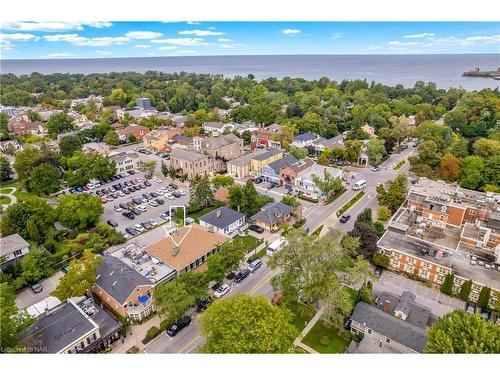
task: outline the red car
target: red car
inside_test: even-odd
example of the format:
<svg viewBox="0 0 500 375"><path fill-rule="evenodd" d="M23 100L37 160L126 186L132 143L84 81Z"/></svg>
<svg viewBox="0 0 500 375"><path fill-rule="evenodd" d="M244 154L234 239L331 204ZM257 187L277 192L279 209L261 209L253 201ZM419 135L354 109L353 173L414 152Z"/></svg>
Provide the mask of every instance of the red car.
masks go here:
<svg viewBox="0 0 500 375"><path fill-rule="evenodd" d="M107 203L108 202L106 198L105 197L101 197L101 202L103 203Z"/></svg>
<svg viewBox="0 0 500 375"><path fill-rule="evenodd" d="M88 191L89 189L87 185L83 185L82 188L84 191Z"/></svg>

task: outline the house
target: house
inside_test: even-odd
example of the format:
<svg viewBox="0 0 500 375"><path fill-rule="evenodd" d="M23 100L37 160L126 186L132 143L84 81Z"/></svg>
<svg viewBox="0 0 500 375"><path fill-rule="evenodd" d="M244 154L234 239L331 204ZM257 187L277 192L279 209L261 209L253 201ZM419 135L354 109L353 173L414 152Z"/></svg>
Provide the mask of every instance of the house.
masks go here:
<svg viewBox="0 0 500 375"><path fill-rule="evenodd" d="M270 232L274 232L280 229L280 226L284 223L290 221L294 214L294 208L285 204L281 202L273 202L267 204L261 208L259 212L251 217L250 220L257 225L262 227Z"/></svg>
<svg viewBox="0 0 500 375"><path fill-rule="evenodd" d="M152 150L159 151L168 149L168 142L174 142L173 137L182 133L182 130L178 128L157 128L146 134L143 138L144 146Z"/></svg>
<svg viewBox="0 0 500 375"><path fill-rule="evenodd" d="M242 233L242 231L247 228L245 215L230 208L224 206L216 209L206 214L199 218L199 224L202 226L219 233L232 237Z"/></svg>
<svg viewBox="0 0 500 375"><path fill-rule="evenodd" d="M214 135L218 135L223 133L225 129L229 129L232 130L232 125L230 124L226 124L222 122L205 122L201 125L204 130L206 134L211 133Z"/></svg>
<svg viewBox="0 0 500 375"><path fill-rule="evenodd" d="M102 263L96 273L96 281L91 288L93 294L105 307L121 317L128 318L136 321L140 321L149 316L154 310L154 306L151 298L156 282L143 275L137 270L127 264L117 257L113 256L104 256Z"/></svg>
<svg viewBox="0 0 500 375"><path fill-rule="evenodd" d="M289 141L288 137L282 126L277 124L273 124L264 128L260 127L252 131L251 138L251 149L260 148L281 148L282 144Z"/></svg>
<svg viewBox="0 0 500 375"><path fill-rule="evenodd" d="M17 118L11 118L8 123L8 130L19 136L24 135L37 135L46 133L42 123L38 121L32 122Z"/></svg>
<svg viewBox="0 0 500 375"><path fill-rule="evenodd" d="M244 141L233 134L228 134L215 137L210 137L206 138L196 137L193 138L193 146L194 150L205 154L213 159L215 172L223 172L227 170L227 166L226 163L231 160L240 157L243 153Z"/></svg>
<svg viewBox="0 0 500 375"><path fill-rule="evenodd" d="M22 238L19 234L16 233L11 235L3 237L0 237L0 269L3 269L24 257L29 251L29 243Z"/></svg>
<svg viewBox="0 0 500 375"><path fill-rule="evenodd" d="M319 156L323 154L328 148L329 150L336 149L345 149L344 139L344 135L340 134L332 138L328 139L321 137L317 139L307 146L308 151L309 155L314 156Z"/></svg>
<svg viewBox="0 0 500 375"><path fill-rule="evenodd" d="M178 135L174 135L172 139L173 143L171 146L172 150L174 148L180 148L184 149L189 150L193 149L193 138L191 137L184 136L180 134L176 134Z"/></svg>
<svg viewBox="0 0 500 375"><path fill-rule="evenodd" d="M385 291L376 298L376 307L385 312L424 329L432 324L431 313L430 309L420 304L416 303L416 295L408 291L404 291L401 296Z"/></svg>
<svg viewBox="0 0 500 375"><path fill-rule="evenodd" d="M291 144L292 146L300 148L304 148L308 146L320 137L318 135L310 133L303 133L294 137L293 141Z"/></svg>
<svg viewBox="0 0 500 375"><path fill-rule="evenodd" d="M150 98L137 98L136 101L136 106L142 109L148 109L152 108Z"/></svg>
<svg viewBox="0 0 500 375"><path fill-rule="evenodd" d="M220 245L228 240L227 236L211 231L198 224L194 223L180 228L173 227L165 238L145 248L147 253L170 267L176 271L177 275L198 268L204 264L209 256L218 252Z"/></svg>
<svg viewBox="0 0 500 375"><path fill-rule="evenodd" d="M427 343L427 334L424 328L418 326L397 317L374 306L369 305L363 302L359 302L356 306L351 316L351 332L363 334L363 338L359 344L349 345L348 352L353 353L422 353Z"/></svg>
<svg viewBox="0 0 500 375"><path fill-rule="evenodd" d="M143 137L150 132L149 128L144 126L135 124L132 124L117 130L117 132L119 136L120 141L125 142L131 139L131 137L135 138L135 140L143 140Z"/></svg>
<svg viewBox="0 0 500 375"><path fill-rule="evenodd" d="M256 156L264 153L267 151L260 149L256 149L254 152L246 154L237 158L230 160L226 163L227 167L227 173L237 178L243 178L251 175L251 160Z"/></svg>
<svg viewBox="0 0 500 375"><path fill-rule="evenodd" d="M204 154L179 148L174 148L170 154L170 166L177 171L179 171L189 179L191 179L197 176L210 175L215 171L213 159Z"/></svg>
<svg viewBox="0 0 500 375"><path fill-rule="evenodd" d="M14 151L14 152L20 149L21 147L20 143L16 140L6 140L0 142L0 149L5 153L9 154L10 150Z"/></svg>
<svg viewBox="0 0 500 375"><path fill-rule="evenodd" d="M280 171L284 168L296 163L297 159L293 155L289 154L282 158L262 167L260 173L264 180L278 184L281 184L280 175Z"/></svg>
<svg viewBox="0 0 500 375"><path fill-rule="evenodd" d="M361 129L362 131L372 137L375 136L375 128L366 123L361 127Z"/></svg>
<svg viewBox="0 0 500 375"><path fill-rule="evenodd" d="M343 171L341 169L319 165L320 164L314 164L298 176L295 180L294 190L299 194L315 200L321 199L325 194L317 185L314 181L314 175L321 180L325 180L325 173L327 173L334 178L342 179L343 175Z"/></svg>
<svg viewBox="0 0 500 375"><path fill-rule="evenodd" d="M273 162L282 158L283 156L283 151L275 148L270 148L266 152L254 155L251 160L251 174L257 176L259 175L262 168L263 167Z"/></svg>
<svg viewBox="0 0 500 375"><path fill-rule="evenodd" d="M286 185L291 187L295 185L296 179L311 167L315 164L313 160L309 158L302 159L304 160L299 160L295 163L289 166L285 167L280 170L280 179L282 185Z"/></svg>
<svg viewBox="0 0 500 375"><path fill-rule="evenodd" d="M107 157L111 160L115 162L118 173L122 173L131 170L137 170L142 164L141 158L137 153L133 152L128 153L124 152L119 152L121 153L111 154Z"/></svg>
<svg viewBox="0 0 500 375"><path fill-rule="evenodd" d="M28 353L62 354L91 353L101 352L112 343L121 337L121 324L110 314L94 302L92 298L82 297L77 297L58 304L36 316L36 322L29 327L19 338L20 347L26 348Z"/></svg>
<svg viewBox="0 0 500 375"><path fill-rule="evenodd" d="M448 184L442 181L432 181L426 178L422 178L413 181L405 202L389 221L388 229L378 242L378 252L389 258L389 268L397 272L405 273L426 281L437 287L442 285L447 275L453 273L453 292L457 294L465 281L472 280L472 288L469 298L472 302L476 302L483 287L491 287L489 303L492 307L500 297L500 255L499 251L500 235L500 218L499 209L500 195L489 192L485 193L461 188L457 185Z"/></svg>

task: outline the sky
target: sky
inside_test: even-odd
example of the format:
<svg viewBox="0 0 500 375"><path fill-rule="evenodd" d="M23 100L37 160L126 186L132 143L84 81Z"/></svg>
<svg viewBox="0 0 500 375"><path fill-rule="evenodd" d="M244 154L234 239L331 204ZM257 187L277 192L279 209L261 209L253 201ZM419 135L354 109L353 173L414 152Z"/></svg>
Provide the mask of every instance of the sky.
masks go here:
<svg viewBox="0 0 500 375"><path fill-rule="evenodd" d="M500 53L500 23L484 22L166 22L37 22L5 22L0 27L1 59L93 58L116 57L181 56L226 55L341 54L419 54L452 53Z"/></svg>

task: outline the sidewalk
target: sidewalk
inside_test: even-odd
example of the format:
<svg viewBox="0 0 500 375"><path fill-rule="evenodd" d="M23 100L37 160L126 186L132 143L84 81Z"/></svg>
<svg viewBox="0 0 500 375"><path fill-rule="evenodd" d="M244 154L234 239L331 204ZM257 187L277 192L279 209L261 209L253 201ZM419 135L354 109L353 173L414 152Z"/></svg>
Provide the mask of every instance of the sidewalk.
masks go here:
<svg viewBox="0 0 500 375"><path fill-rule="evenodd" d="M142 343L142 341L146 336L147 331L153 326L159 327L161 319L157 314L154 317L144 323L140 325L136 325L130 326L127 332L127 336L124 340L124 343L120 340L112 344L112 353L126 353L132 346L137 346L141 352L147 346Z"/></svg>
<svg viewBox="0 0 500 375"><path fill-rule="evenodd" d="M308 346L301 341L314 326L322 316L324 312L324 306L321 306L320 308L315 315L311 320L306 326L300 334L294 341L294 345L298 346L310 353L314 353L318 354L318 352L312 348Z"/></svg>

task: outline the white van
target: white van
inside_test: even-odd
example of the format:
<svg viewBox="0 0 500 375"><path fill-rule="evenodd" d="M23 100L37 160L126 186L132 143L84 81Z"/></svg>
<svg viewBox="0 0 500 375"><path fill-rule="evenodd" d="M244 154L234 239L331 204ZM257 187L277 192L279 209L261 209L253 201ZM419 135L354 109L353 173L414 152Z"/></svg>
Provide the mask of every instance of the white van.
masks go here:
<svg viewBox="0 0 500 375"><path fill-rule="evenodd" d="M359 180L353 184L353 190L355 190L355 191L364 189L367 183L365 180Z"/></svg>
<svg viewBox="0 0 500 375"><path fill-rule="evenodd" d="M287 240L285 238L281 237L271 243L268 247L266 252L269 257L273 256L274 253L278 251L284 246L287 244Z"/></svg>

